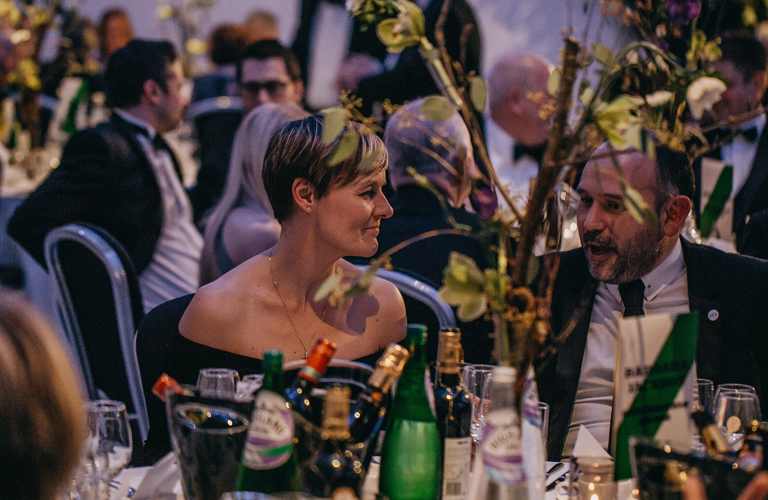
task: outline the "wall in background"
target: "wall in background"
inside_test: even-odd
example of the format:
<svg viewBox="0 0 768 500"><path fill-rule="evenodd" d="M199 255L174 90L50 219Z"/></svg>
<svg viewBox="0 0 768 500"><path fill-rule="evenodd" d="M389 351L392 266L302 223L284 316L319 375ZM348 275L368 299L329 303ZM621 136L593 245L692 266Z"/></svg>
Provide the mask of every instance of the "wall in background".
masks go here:
<svg viewBox="0 0 768 500"><path fill-rule="evenodd" d="M475 10L482 34L484 55L483 72L489 71L495 61L502 55L513 52L529 52L548 58L551 62L556 62L562 43L563 28L574 25L577 38L581 38L588 19L584 12L582 0L468 0ZM201 21L201 34L205 35L215 26L224 22L240 22L245 20L250 13L256 10L266 10L275 14L279 21L281 42L291 43L298 23L300 0L217 0L207 19ZM80 13L97 21L105 10L114 7L120 7L128 10L137 37L178 39L178 35L174 25L167 21L161 22L156 19L157 0L133 0L129 2L114 0L80 0ZM591 23L590 40L595 41L600 30L600 42L613 47L618 45L616 30L611 24L600 28L600 16L595 16Z"/></svg>

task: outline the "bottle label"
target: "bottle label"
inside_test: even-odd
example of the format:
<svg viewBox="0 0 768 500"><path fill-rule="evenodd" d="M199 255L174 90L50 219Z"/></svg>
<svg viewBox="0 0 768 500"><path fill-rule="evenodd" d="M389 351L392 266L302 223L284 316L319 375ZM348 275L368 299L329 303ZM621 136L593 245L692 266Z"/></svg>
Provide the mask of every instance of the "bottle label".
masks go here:
<svg viewBox="0 0 768 500"><path fill-rule="evenodd" d="M520 421L516 412L512 409L506 408L494 411L488 415L482 438L481 447L484 470L492 480L505 484L516 485L523 484L526 480L522 459L522 441Z"/></svg>
<svg viewBox="0 0 768 500"><path fill-rule="evenodd" d="M287 407L284 399L279 395L270 391L262 390L257 397L249 428L242 460L243 465L251 469L258 470L273 469L287 462L292 453L294 432L294 421L291 411Z"/></svg>
<svg viewBox="0 0 768 500"><path fill-rule="evenodd" d="M443 500L462 500L466 498L469 492L469 487L471 455L472 437L466 437L464 438L448 438L444 439L442 496Z"/></svg>

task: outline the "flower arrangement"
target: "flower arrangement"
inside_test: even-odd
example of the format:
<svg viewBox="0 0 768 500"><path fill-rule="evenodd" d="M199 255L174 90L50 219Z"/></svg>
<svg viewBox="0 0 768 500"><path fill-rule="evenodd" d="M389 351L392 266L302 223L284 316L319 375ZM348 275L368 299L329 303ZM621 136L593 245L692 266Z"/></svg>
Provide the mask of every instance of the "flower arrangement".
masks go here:
<svg viewBox="0 0 768 500"><path fill-rule="evenodd" d="M695 157L711 146L697 124L727 88L719 74L706 65L720 56L717 40L708 40L704 32L695 26L702 7L696 0L640 0L632 7L619 0L600 0L602 14L620 21L637 33L638 39L615 53L603 45L582 43L567 34L559 67L550 75L549 90L553 101L541 99L540 114L552 119L552 127L540 170L525 210L517 210L491 166L475 115L485 107L485 84L478 75L464 75L446 53L438 24L436 48L425 37L422 10L409 0L349 0L348 5L353 15L376 27L377 35L391 53L413 46L418 47L442 94L428 98L420 110L430 119L438 122L458 110L469 128L476 150L500 196L506 200L512 213L499 210L486 220L485 240L494 257L492 266L483 270L470 258L454 252L444 273L441 299L458 308L458 319L468 321L490 314L496 326L498 363L518 367L518 373L524 373L537 357L550 355L570 332L552 332L549 323L551 289L557 269L558 259L539 260L533 256L534 241L539 234L560 234L547 226L563 222L553 215L545 217L546 208L565 169L574 174L574 166L586 161L598 146L606 141L618 173L622 171L616 157L624 151L636 150L654 158L657 143ZM358 140L352 127L344 128L344 118L361 119L354 107L355 97L344 96L341 106L325 111L328 143L345 133L334 154L338 158L346 158L353 152ZM378 268L388 266L388 256L412 240L391 249L374 262L360 282L347 289L338 289L341 277L334 277L318 292L317 299L331 293L335 301L364 291ZM634 188L622 180L625 206L638 222L656 223L654 212ZM557 238L546 238L546 250L558 250ZM421 239L443 233L435 230L414 239ZM361 118L368 127L375 127L371 119ZM446 231L469 233L459 227ZM588 77L591 70L597 77L593 83ZM444 16L450 0L443 3Z"/></svg>
<svg viewBox="0 0 768 500"><path fill-rule="evenodd" d="M200 21L208 18L208 15L216 0L160 0L156 14L156 18L160 21L175 23L180 34L183 49L182 56L182 62L185 74L195 76L193 61L195 57L206 54L208 50L208 44L198 36Z"/></svg>

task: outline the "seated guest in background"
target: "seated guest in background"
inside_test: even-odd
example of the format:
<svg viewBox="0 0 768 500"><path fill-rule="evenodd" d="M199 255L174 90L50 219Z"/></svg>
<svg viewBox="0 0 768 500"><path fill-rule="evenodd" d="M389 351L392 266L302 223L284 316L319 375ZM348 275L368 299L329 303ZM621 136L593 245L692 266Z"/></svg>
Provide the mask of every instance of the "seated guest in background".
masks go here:
<svg viewBox="0 0 768 500"><path fill-rule="evenodd" d="M305 117L307 113L295 105L265 103L251 112L241 124L233 144L233 153L225 190L222 198L205 222L204 243L201 261L201 285L209 283L235 267L276 244L280 233L280 225L275 218L262 179L264 156L271 138L285 123Z"/></svg>
<svg viewBox="0 0 768 500"><path fill-rule="evenodd" d="M236 64L242 52L248 44L248 34L243 26L232 24L224 24L216 27L209 37L209 57L215 68L211 73L195 78L188 115L194 122L198 144L198 154L200 158L205 158L212 148L222 140L230 140L227 144L231 146L231 139L242 118L242 107L238 94L239 90L236 78Z"/></svg>
<svg viewBox="0 0 768 500"><path fill-rule="evenodd" d="M765 133L766 116L763 110L746 122L734 124L734 130L718 130L721 134L729 137L723 145L707 153L711 157L733 167L732 191L733 209L732 229L736 242L736 248L741 251L745 227L750 216L768 207L768 133ZM713 113L716 120L724 122L730 117L739 118L762 107L761 101L768 83L766 76L766 66L768 62L768 53L763 45L753 35L723 36L720 47L723 56L711 64L712 69L718 70L727 81L727 89L713 106ZM701 213L701 189L708 183L702 182L702 162L694 163L697 185L694 201L697 213Z"/></svg>
<svg viewBox="0 0 768 500"><path fill-rule="evenodd" d="M55 500L79 459L85 436L85 413L80 381L72 369L72 361L52 328L19 293L0 289L0 393L0 421L2 425L0 436L0 489L3 498L19 500Z"/></svg>
<svg viewBox="0 0 768 500"><path fill-rule="evenodd" d="M268 102L291 104L301 104L303 96L303 84L298 63L292 52L275 40L263 40L249 45L242 54L236 65L236 74L243 106L243 116L259 105ZM205 213L219 200L223 191L230 162L234 130L231 134L221 138L201 160L201 164L197 179L197 185L190 194L193 202L196 221L200 221Z"/></svg>
<svg viewBox="0 0 768 500"><path fill-rule="evenodd" d="M105 76L107 99L113 110L110 121L74 134L64 149L60 165L36 191L31 194L15 212L8 225L8 233L40 263L44 266L44 238L52 229L70 223L82 221L102 227L125 247L138 273L144 309L148 311L158 304L196 290L199 278L199 259L202 246L202 237L192 222L192 207L182 184L177 160L161 136L180 124L184 108L188 102L181 92L183 77L181 65L170 42L134 40L110 57Z"/></svg>
<svg viewBox="0 0 768 500"><path fill-rule="evenodd" d="M470 228L478 234L482 226L478 215L464 210L473 181L480 175L473 161L472 145L468 129L457 112L443 122L433 122L425 118L420 110L423 98L402 107L388 121L385 133L385 141L390 159L390 180L396 192L392 199L394 214L391 218L382 221L377 255L410 238L427 231L453 228L451 219ZM461 235L440 235L407 246L392 255L392 264L436 288L442 285L443 270L448 264L450 253L456 251L474 259L483 269L485 261L483 245L477 238ZM492 324L481 319L470 323L460 323L465 361L473 363L489 363L493 349ZM427 178L450 206L443 207L439 199L429 189L419 186L407 170L410 166L419 174ZM430 332L428 357L435 358L437 353L437 332ZM438 146L433 141L434 137L440 139ZM409 311L409 322L415 320Z"/></svg>
<svg viewBox="0 0 768 500"><path fill-rule="evenodd" d="M101 55L101 59L104 65L111 54L123 47L133 39L133 35L130 20L127 14L124 10L118 8L107 10L102 16L98 28L98 33L100 41Z"/></svg>
<svg viewBox="0 0 768 500"><path fill-rule="evenodd" d="M551 64L544 59L530 54L513 54L503 58L495 64L488 79L489 103L491 120L486 121L486 135L488 139L489 156L501 183L505 186L517 203L518 208L524 207L528 197L531 181L538 176L540 165L551 125L550 120L541 117L542 106L550 102L547 86L550 74Z"/></svg>
<svg viewBox="0 0 768 500"><path fill-rule="evenodd" d="M768 356L764 326L768 318L768 262L725 253L710 247L691 244L679 236L690 209L694 183L692 167L686 155L657 146L655 161L637 152L619 153L620 175L608 155L587 162L579 184L578 229L583 247L561 255L552 301L552 328L558 334L579 308L585 311L555 356L536 376L541 400L551 405L547 456L554 461L571 453L579 426L584 424L603 447L608 447L613 399L613 380L618 319L625 317L649 314L676 314L698 311L697 376L712 380L715 385L727 382L742 383L754 386L761 398L764 413L768 407L768 396L760 389L767 383L765 366ZM638 224L625 206L622 187L619 181L622 177L638 191L657 215L658 224ZM603 145L595 155L605 154L609 148Z"/></svg>

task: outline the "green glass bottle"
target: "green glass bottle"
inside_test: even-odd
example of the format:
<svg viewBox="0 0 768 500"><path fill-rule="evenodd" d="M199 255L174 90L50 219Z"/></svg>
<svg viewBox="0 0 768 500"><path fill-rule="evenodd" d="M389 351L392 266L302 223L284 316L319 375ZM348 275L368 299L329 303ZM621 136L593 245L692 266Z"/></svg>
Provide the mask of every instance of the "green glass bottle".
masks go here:
<svg viewBox="0 0 768 500"><path fill-rule="evenodd" d="M393 500L437 500L440 477L440 439L435 416L431 409L425 386L426 375L425 346L427 332L425 325L409 325L407 336L410 355L398 383L387 429L383 442L379 486L379 498Z"/></svg>
<svg viewBox="0 0 768 500"><path fill-rule="evenodd" d="M257 393L237 481L236 491L251 491L267 493L290 491L301 491L303 486L295 448L293 444L294 432L294 422L291 410L283 396L285 387L282 370L283 356L281 351L266 351L264 358L264 377L262 389Z"/></svg>

